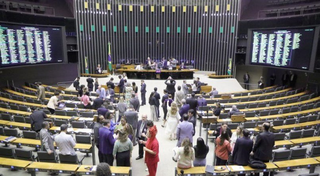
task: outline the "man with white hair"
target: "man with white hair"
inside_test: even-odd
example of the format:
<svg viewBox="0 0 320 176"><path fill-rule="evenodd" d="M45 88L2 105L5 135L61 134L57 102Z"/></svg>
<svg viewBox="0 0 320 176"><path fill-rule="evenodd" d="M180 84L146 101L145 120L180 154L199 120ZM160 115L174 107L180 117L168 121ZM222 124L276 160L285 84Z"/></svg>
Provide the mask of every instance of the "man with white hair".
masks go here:
<svg viewBox="0 0 320 176"><path fill-rule="evenodd" d="M99 96L99 98L101 98L104 102L106 98L106 93L105 88L101 87L101 84L96 91L96 92Z"/></svg>
<svg viewBox="0 0 320 176"><path fill-rule="evenodd" d="M231 119L231 116L235 114L240 112L239 109L238 110L236 105L233 105L231 111L229 112L229 116Z"/></svg>
<svg viewBox="0 0 320 176"><path fill-rule="evenodd" d="M218 95L218 90L217 92L216 88L213 87L211 92L210 93L210 97L213 98L214 98L215 95Z"/></svg>
<svg viewBox="0 0 320 176"><path fill-rule="evenodd" d="M144 151L143 150L144 146L145 146L143 142L140 141L146 141L146 136L145 138L147 131L147 115L145 114L143 114L141 118L142 119L138 121L136 133L136 138L138 142L139 146L139 156L135 159L138 160L143 158Z"/></svg>

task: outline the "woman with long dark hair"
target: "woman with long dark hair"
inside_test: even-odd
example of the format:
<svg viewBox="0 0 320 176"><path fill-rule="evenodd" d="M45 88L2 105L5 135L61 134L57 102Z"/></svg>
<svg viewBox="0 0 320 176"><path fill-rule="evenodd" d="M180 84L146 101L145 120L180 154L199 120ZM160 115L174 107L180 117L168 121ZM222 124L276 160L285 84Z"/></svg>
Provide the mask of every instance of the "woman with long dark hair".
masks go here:
<svg viewBox="0 0 320 176"><path fill-rule="evenodd" d="M206 164L206 157L209 151L209 149L208 145L206 145L204 141L200 136L197 140L197 145L194 146L195 154L195 158L194 163L193 161L194 166L205 166Z"/></svg>
<svg viewBox="0 0 320 176"><path fill-rule="evenodd" d="M175 152L176 152L174 158L173 156L173 160L178 162L177 167L181 169L187 169L193 167L193 161L195 158L195 153L194 149L191 145L189 138L185 138L182 142L181 147L178 148Z"/></svg>
<svg viewBox="0 0 320 176"><path fill-rule="evenodd" d="M216 147L215 151L216 157L216 165L224 165L226 164L230 154L232 150L232 148L229 141L229 136L227 132L225 131L223 131L220 136L216 139Z"/></svg>

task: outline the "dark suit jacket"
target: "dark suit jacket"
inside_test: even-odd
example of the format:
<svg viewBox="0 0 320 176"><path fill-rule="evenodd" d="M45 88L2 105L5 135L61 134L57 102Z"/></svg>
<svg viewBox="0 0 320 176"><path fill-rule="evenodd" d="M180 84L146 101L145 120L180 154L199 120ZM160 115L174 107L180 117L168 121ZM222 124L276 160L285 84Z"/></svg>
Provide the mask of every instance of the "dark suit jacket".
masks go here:
<svg viewBox="0 0 320 176"><path fill-rule="evenodd" d="M267 162L268 161L272 159L272 150L275 144L274 134L273 133L264 131L257 136L255 144L253 150L254 154L254 158L258 160Z"/></svg>
<svg viewBox="0 0 320 176"><path fill-rule="evenodd" d="M245 83L249 83L250 77L249 73L248 75L248 78L246 78L246 74L244 74L243 79Z"/></svg>
<svg viewBox="0 0 320 176"><path fill-rule="evenodd" d="M154 96L156 100L155 104L156 102L155 106L159 107L160 105L160 100L159 102L160 98L160 94L157 92L153 92L155 93Z"/></svg>
<svg viewBox="0 0 320 176"><path fill-rule="evenodd" d="M30 116L31 125L31 129L34 131L38 131L37 132L41 130L42 128L42 124L45 118L47 118L47 116L43 111L35 110Z"/></svg>
<svg viewBox="0 0 320 176"><path fill-rule="evenodd" d="M220 128L219 126L216 130L216 135L215 133L216 139L220 134L221 126ZM232 135L232 132L230 128L228 126L227 131L227 132L229 136L230 139Z"/></svg>
<svg viewBox="0 0 320 176"><path fill-rule="evenodd" d="M93 88L93 86L94 80L91 78L87 78L87 84L88 88L91 87L89 88Z"/></svg>
<svg viewBox="0 0 320 176"><path fill-rule="evenodd" d="M237 165L241 165L245 166L249 164L249 160L250 154L252 150L253 145L253 141L248 137L241 137L243 138L238 138L235 144L235 146L233 152L233 162Z"/></svg>
<svg viewBox="0 0 320 176"><path fill-rule="evenodd" d="M186 113L187 115L189 108L190 110L190 105L188 104L186 104L182 106L179 110L179 112L181 119L180 121L182 121L183 117L183 113L184 115Z"/></svg>
<svg viewBox="0 0 320 176"><path fill-rule="evenodd" d="M168 97L168 94L164 94L166 95L163 95L161 100L162 104L164 104L166 99L168 99L169 95Z"/></svg>
<svg viewBox="0 0 320 176"><path fill-rule="evenodd" d="M146 93L146 84L144 82L141 86L141 88L140 92L142 93Z"/></svg>
<svg viewBox="0 0 320 176"><path fill-rule="evenodd" d="M193 98L188 98L186 101L186 103L190 105L190 109L192 109L196 112L198 104L198 103L197 99Z"/></svg>
<svg viewBox="0 0 320 176"><path fill-rule="evenodd" d="M130 110L128 112L127 110L124 114L124 115L127 119L127 123L129 123L132 127L133 129L137 129L138 117L138 113L136 111Z"/></svg>
<svg viewBox="0 0 320 176"><path fill-rule="evenodd" d="M124 87L124 79L122 77L118 85L120 87Z"/></svg>
<svg viewBox="0 0 320 176"><path fill-rule="evenodd" d="M139 120L137 125L136 138L139 139L145 140L145 137L139 136L140 129L142 124L142 120ZM142 133L145 133L146 135L147 131L147 126L146 125L147 121L145 121L144 124L144 126L142 130Z"/></svg>
<svg viewBox="0 0 320 176"><path fill-rule="evenodd" d="M96 98L93 102L93 109L98 110L96 109L100 108L104 101L100 98Z"/></svg>
<svg viewBox="0 0 320 176"><path fill-rule="evenodd" d="M112 89L116 88L115 87L114 83L110 81L108 83L107 81L107 86L109 86L109 84Z"/></svg>
<svg viewBox="0 0 320 176"><path fill-rule="evenodd" d="M166 80L165 83L167 85L166 89L168 92L169 93L174 93L175 91L175 86L176 82L177 81L173 80L172 84L170 80Z"/></svg>
<svg viewBox="0 0 320 176"><path fill-rule="evenodd" d="M96 68L96 74L102 74L103 69L100 67L100 71L99 73L99 68Z"/></svg>
<svg viewBox="0 0 320 176"><path fill-rule="evenodd" d="M134 109L138 112L139 112L140 104L140 102L138 98L131 98L129 101L132 106L133 104Z"/></svg>

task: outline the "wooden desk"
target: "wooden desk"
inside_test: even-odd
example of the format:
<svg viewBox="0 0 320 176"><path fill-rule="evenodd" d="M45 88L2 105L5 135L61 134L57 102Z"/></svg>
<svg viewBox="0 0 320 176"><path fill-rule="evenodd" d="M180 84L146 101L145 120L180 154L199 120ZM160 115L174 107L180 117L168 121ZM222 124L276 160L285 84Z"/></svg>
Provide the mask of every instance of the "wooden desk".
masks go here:
<svg viewBox="0 0 320 176"><path fill-rule="evenodd" d="M275 141L275 145L276 147L280 147L285 146L283 147L293 145L293 143L289 140L281 140L279 141Z"/></svg>
<svg viewBox="0 0 320 176"><path fill-rule="evenodd" d="M180 169L176 167L175 170L175 176L176 176L181 173L181 170L185 171L184 172L184 175L193 174L204 174L206 173L205 169L206 171L206 166L199 166L197 167L193 167L188 169ZM229 175L229 170L224 166L215 166L215 173L218 175ZM222 167L224 167L224 170L217 170L220 169Z"/></svg>
<svg viewBox="0 0 320 176"><path fill-rule="evenodd" d="M37 97L32 95L25 94L18 92L8 89L4 89L5 91L10 93L13 94L25 97L35 99L37 99ZM48 100L51 98L46 98L44 99Z"/></svg>
<svg viewBox="0 0 320 176"><path fill-rule="evenodd" d="M15 122L10 122L6 124L6 126L15 127L17 127L27 129L31 129L31 125L27 123Z"/></svg>
<svg viewBox="0 0 320 176"><path fill-rule="evenodd" d="M22 86L23 88L34 92L37 92L37 89L31 88L32 87ZM78 95L68 94L59 94L62 96L75 97ZM46 94L49 94L54 95L54 92L45 91Z"/></svg>
<svg viewBox="0 0 320 176"><path fill-rule="evenodd" d="M266 169L256 169L252 168L249 166L243 166L243 169L240 169L238 165L228 165L228 169L229 168L231 173L244 173L253 172L251 171L256 172L260 172L265 170L269 171L273 171L279 168L274 164L269 162L265 163L266 165Z"/></svg>
<svg viewBox="0 0 320 176"><path fill-rule="evenodd" d="M12 159L8 158L0 157L0 165L3 166L10 167L12 166L16 168L20 168L24 169L33 162L31 161L29 161L17 159Z"/></svg>
<svg viewBox="0 0 320 176"><path fill-rule="evenodd" d="M213 74L209 74L208 76L209 78L220 79L228 78L232 78L232 75L219 75Z"/></svg>
<svg viewBox="0 0 320 176"><path fill-rule="evenodd" d="M124 174L130 176L132 175L131 170L131 168L129 167L112 166L110 166L110 167L111 173L116 174ZM88 175L90 174L94 174L94 172L92 171L89 170L91 169L85 169L87 168L91 168L94 166L92 165L81 165L76 172L77 173L84 173Z"/></svg>
<svg viewBox="0 0 320 176"><path fill-rule="evenodd" d="M10 122L11 121L1 120L0 121L0 125L1 125L5 126L6 124Z"/></svg>
<svg viewBox="0 0 320 176"><path fill-rule="evenodd" d="M47 87L49 87L53 89L60 90L61 90L61 88L53 86L49 86L49 85L42 84L42 86ZM65 88L62 90L67 90L73 92L78 92L76 90L72 90L66 89Z"/></svg>
<svg viewBox="0 0 320 176"><path fill-rule="evenodd" d="M316 109L311 109L303 111L291 112L292 113L280 114L274 115L264 116L260 116L259 118L260 120L273 119L280 118L284 118L288 116L293 116L303 114L307 114L315 112L320 111L320 108L314 108Z"/></svg>
<svg viewBox="0 0 320 176"><path fill-rule="evenodd" d="M293 144L298 145L306 144L309 143L313 143L317 141L320 141L320 136L315 136L313 137L302 138L296 139L292 139L290 140Z"/></svg>
<svg viewBox="0 0 320 176"><path fill-rule="evenodd" d="M320 157L315 157L313 158L320 162Z"/></svg>
<svg viewBox="0 0 320 176"><path fill-rule="evenodd" d="M291 129L304 127L308 126L312 126L320 124L320 120L316 120L318 121L307 122L294 124L287 125L277 126L272 127L274 130L279 131L283 129Z"/></svg>
<svg viewBox="0 0 320 176"><path fill-rule="evenodd" d="M208 93L212 91L212 86L211 86L205 85L207 86L201 86L201 88L200 92L202 93L203 92Z"/></svg>
<svg viewBox="0 0 320 176"><path fill-rule="evenodd" d="M104 78L109 76L111 74L109 73L95 74L93 74L81 73L81 76L88 77L90 76L94 78Z"/></svg>
<svg viewBox="0 0 320 176"><path fill-rule="evenodd" d="M193 75L195 71L199 71L195 69L188 70L190 69L174 70L161 70L161 72L160 73L156 73L156 70L144 70L126 69L118 69L119 72L124 72L126 73L128 78L134 78L138 77L138 80L141 76L138 75L144 74L146 76L152 76L146 79L152 79L156 78L156 75L160 75L160 79L167 79L169 75L170 76L174 79L183 79L181 78L188 79L193 79Z"/></svg>
<svg viewBox="0 0 320 176"><path fill-rule="evenodd" d="M29 170L31 170L35 171L40 170L44 170L59 171L66 172L64 171L75 173L77 170L79 165L77 164L68 164L54 163L38 162L34 162L27 166L28 171Z"/></svg>
<svg viewBox="0 0 320 176"><path fill-rule="evenodd" d="M317 159L311 158L305 158L303 159L289 160L273 162L276 166L278 166L279 169L289 168L296 167L302 167L311 165L315 165L319 164L319 161L315 160Z"/></svg>

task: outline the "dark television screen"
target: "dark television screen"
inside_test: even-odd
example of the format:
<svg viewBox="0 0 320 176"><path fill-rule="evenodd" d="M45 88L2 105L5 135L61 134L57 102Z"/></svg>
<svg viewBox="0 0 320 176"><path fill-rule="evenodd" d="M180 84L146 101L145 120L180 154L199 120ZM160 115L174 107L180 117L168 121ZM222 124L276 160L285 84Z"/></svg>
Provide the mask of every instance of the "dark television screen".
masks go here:
<svg viewBox="0 0 320 176"><path fill-rule="evenodd" d="M1 63L0 67L8 67L13 66L28 65L48 63L60 63L64 61L63 38L62 27L36 26L28 25L14 24L0 23L0 53Z"/></svg>
<svg viewBox="0 0 320 176"><path fill-rule="evenodd" d="M253 30L251 34L252 38L251 39L252 42L250 48L250 63L256 65L260 65L280 67L299 69L308 70L312 54L313 44L315 32L314 26L309 28L280 29Z"/></svg>

